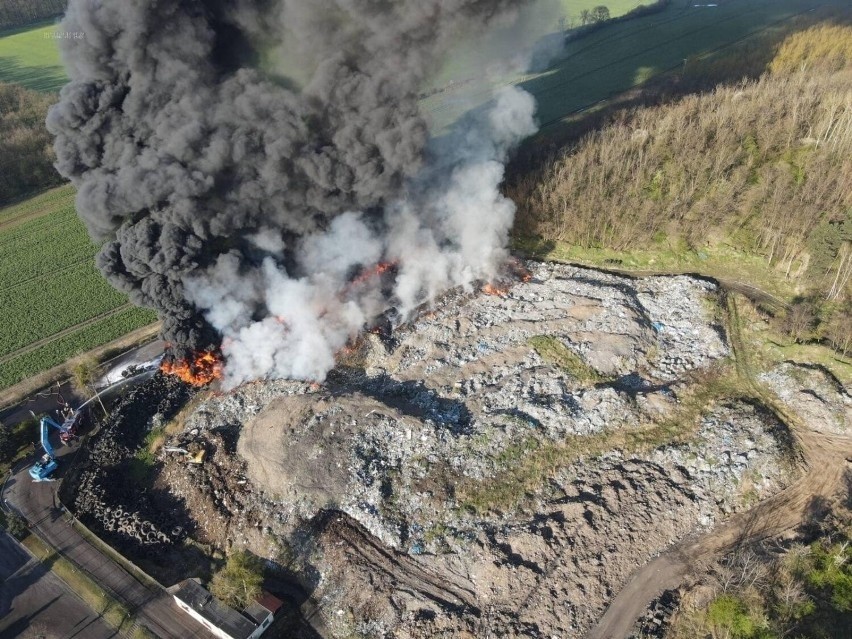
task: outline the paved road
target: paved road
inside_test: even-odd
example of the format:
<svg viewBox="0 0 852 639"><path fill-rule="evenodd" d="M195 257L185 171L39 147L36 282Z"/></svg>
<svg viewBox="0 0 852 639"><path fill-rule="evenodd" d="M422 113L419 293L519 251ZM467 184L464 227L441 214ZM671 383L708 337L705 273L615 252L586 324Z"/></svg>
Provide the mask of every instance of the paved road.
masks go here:
<svg viewBox="0 0 852 639"><path fill-rule="evenodd" d="M111 639L117 633L111 628L58 578L14 540L5 533L0 533L0 624L0 639L42 635L50 639Z"/></svg>
<svg viewBox="0 0 852 639"><path fill-rule="evenodd" d="M24 516L48 544L85 571L99 584L136 614L139 622L164 639L196 637L206 639L213 637L202 626L178 608L171 597L161 588L150 588L140 582L123 568L91 544L71 526L69 517L62 509L56 497L57 482L33 482L28 475L28 469L34 459L19 465L4 487L2 496L6 502ZM62 447L54 431L50 431L59 461L59 469L54 475L60 479L79 443L73 447Z"/></svg>

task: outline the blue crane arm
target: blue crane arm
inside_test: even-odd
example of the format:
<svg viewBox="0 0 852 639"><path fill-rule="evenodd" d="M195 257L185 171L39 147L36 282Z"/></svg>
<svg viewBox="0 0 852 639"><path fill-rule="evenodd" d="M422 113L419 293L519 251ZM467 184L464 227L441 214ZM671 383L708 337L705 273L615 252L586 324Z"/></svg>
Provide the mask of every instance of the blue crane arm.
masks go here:
<svg viewBox="0 0 852 639"><path fill-rule="evenodd" d="M47 416L42 417L42 423L47 422L51 426L61 431L61 432L67 430L63 426L59 424L51 418Z"/></svg>
<svg viewBox="0 0 852 639"><path fill-rule="evenodd" d="M49 436L48 424L52 423L55 425L50 418L44 417L41 421L41 445L47 455L51 458L55 457L54 451L50 444L48 434Z"/></svg>

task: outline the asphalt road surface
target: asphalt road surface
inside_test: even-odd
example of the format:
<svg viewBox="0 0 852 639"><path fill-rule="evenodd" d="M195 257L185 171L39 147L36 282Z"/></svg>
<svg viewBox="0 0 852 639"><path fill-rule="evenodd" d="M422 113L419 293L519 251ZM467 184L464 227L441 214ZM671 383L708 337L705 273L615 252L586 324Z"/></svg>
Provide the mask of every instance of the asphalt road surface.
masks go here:
<svg viewBox="0 0 852 639"><path fill-rule="evenodd" d="M83 569L91 578L134 613L140 623L162 638L208 638L213 636L201 625L178 608L172 597L161 588L144 585L120 565L87 541L71 524L70 515L64 511L56 496L58 481L32 482L27 470L41 455L40 447L28 460L18 464L3 486L1 499L25 518L45 542L78 567ZM56 452L59 468L53 475L60 481L81 444L62 445L56 432L51 428L49 435ZM47 412L56 406L56 397L47 395L24 403L7 412L10 424L15 416L22 417L29 416L29 409L37 413ZM162 352L162 343L155 343L130 352L121 358L124 362L143 359ZM0 575L15 567L20 560L13 555L0 561ZM31 614L39 608L28 605L20 609ZM63 394L67 400L70 396L70 390Z"/></svg>
<svg viewBox="0 0 852 639"><path fill-rule="evenodd" d="M34 558L19 544L5 533L0 533L0 624L0 639L43 636L47 639L109 639L118 635L112 629L59 579L40 562Z"/></svg>
<svg viewBox="0 0 852 639"><path fill-rule="evenodd" d="M84 571L96 582L134 613L140 623L162 638L206 638L213 637L201 625L178 608L172 597L161 588L149 587L139 581L121 566L88 542L70 523L70 517L59 504L55 492L58 482L33 482L27 473L32 460L28 463L20 464L5 486L2 495L7 504L19 512L51 547ZM59 469L55 474L59 479L77 447L63 447L56 441Z"/></svg>

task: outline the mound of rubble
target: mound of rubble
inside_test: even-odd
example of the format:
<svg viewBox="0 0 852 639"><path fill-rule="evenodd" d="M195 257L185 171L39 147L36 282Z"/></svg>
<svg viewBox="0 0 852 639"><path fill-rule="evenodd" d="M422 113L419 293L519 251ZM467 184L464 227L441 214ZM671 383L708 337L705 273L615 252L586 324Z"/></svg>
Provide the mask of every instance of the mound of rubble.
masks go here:
<svg viewBox="0 0 852 639"><path fill-rule="evenodd" d="M841 383L826 370L818 366L786 362L761 375L759 379L771 389L787 407L796 412L808 426L822 432L843 434L852 431L852 395Z"/></svg>
<svg viewBox="0 0 852 639"><path fill-rule="evenodd" d="M204 464L190 464L185 457L163 453L160 485L166 485L193 518L196 538L220 548L243 547L288 565L324 612L324 625L337 637L583 637L633 570L677 540L713 526L719 519L781 489L790 476L784 428L757 405L723 400L702 413L688 413L688 398L727 367L730 350L717 317L717 291L712 283L684 276L632 279L564 265L529 263L533 277L496 296L459 291L446 295L434 309L389 335L367 335L342 356L343 364L322 385L281 381L247 384L227 394L212 394L194 408L170 446L203 448L209 452Z"/></svg>

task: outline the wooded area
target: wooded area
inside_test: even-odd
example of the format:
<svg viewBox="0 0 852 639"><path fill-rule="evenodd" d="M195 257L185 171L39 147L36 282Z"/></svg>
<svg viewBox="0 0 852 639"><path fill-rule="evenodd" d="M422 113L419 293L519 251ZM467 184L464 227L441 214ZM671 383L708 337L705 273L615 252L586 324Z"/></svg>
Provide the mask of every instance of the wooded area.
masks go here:
<svg viewBox="0 0 852 639"><path fill-rule="evenodd" d="M53 166L55 158L52 147L52 139L44 124L49 106L56 100L55 95L38 93L16 85L0 83L0 151L0 203L8 202L64 182Z"/></svg>
<svg viewBox="0 0 852 639"><path fill-rule="evenodd" d="M8 29L51 18L63 14L66 8L67 0L4 0L0 5L0 30Z"/></svg>
<svg viewBox="0 0 852 639"><path fill-rule="evenodd" d="M719 561L710 565L709 573L682 603L667 637L674 639L692 639L696 637L710 637L714 639L782 639L786 637L848 637L852 620L852 549L850 537L852 523L848 509L838 506L821 520L810 522L803 529L806 545L800 542L764 542L749 546L738 546Z"/></svg>
<svg viewBox="0 0 852 639"><path fill-rule="evenodd" d="M852 88L852 26L818 26L791 37L781 46L770 68L759 80L719 87L710 93L686 96L672 103L622 112L608 125L587 135L542 169L516 180L508 189L519 206L516 232L582 246L624 250L653 247L700 250L710 243L726 242L745 252L762 255L782 276L804 282L811 291L802 338L807 339L820 324L822 335L847 351L852 302Z"/></svg>

